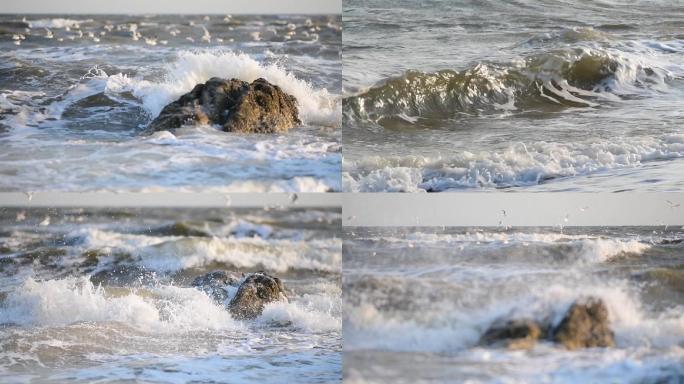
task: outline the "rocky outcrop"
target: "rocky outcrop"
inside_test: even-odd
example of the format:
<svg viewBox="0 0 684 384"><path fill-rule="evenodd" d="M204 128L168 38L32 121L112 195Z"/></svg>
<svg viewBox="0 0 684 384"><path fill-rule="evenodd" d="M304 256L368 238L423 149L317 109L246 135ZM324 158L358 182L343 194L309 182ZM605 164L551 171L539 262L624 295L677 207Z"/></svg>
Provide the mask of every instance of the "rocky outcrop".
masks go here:
<svg viewBox="0 0 684 384"><path fill-rule="evenodd" d="M497 321L490 327L480 339L480 343L485 345L502 346L511 349L529 349L533 347L537 340L545 336L547 330L538 323L533 320L525 319L517 320Z"/></svg>
<svg viewBox="0 0 684 384"><path fill-rule="evenodd" d="M263 311L265 305L269 303L282 300L287 301L283 285L280 279L270 276L263 272L259 272L250 275L243 281L234 297L230 302L229 310L235 319L252 319L258 317Z"/></svg>
<svg viewBox="0 0 684 384"><path fill-rule="evenodd" d="M233 273L228 273L224 271L214 271L212 272L198 276L192 281L191 285L199 289L204 292L219 304L223 304L228 297L228 292L226 289L227 286L238 286L241 276Z"/></svg>
<svg viewBox="0 0 684 384"><path fill-rule="evenodd" d="M574 349L592 347L609 347L614 346L614 334L609 325L607 308L605 304L601 299L590 297L575 302L569 309L557 327L553 330L553 340L563 345L570 350Z"/></svg>
<svg viewBox="0 0 684 384"><path fill-rule="evenodd" d="M560 344L569 349L573 349L593 347L609 347L614 346L614 335L609 325L607 305L600 299L592 297L578 299L572 304L556 327L551 327L548 321L539 321L528 319L499 320L494 322L480 338L480 345L502 346L512 349L528 349L533 347L538 340L549 340Z"/></svg>
<svg viewBox="0 0 684 384"><path fill-rule="evenodd" d="M149 131L170 130L189 124L203 124L220 125L225 132L258 133L282 133L301 123L299 119L296 99L283 91L278 87L261 78L257 79L250 83L236 79L227 80L215 77L210 79L205 83L196 85L190 92L183 95L177 100L167 105L148 127Z"/></svg>
<svg viewBox="0 0 684 384"><path fill-rule="evenodd" d="M287 299L283 285L280 279L261 272L250 274L246 276L222 271L215 271L197 277L193 280L191 285L201 290L214 299L217 303L224 304L229 296L228 287L236 287L237 291L227 306L232 316L239 320L253 319L261 315L266 304L277 301L287 301Z"/></svg>

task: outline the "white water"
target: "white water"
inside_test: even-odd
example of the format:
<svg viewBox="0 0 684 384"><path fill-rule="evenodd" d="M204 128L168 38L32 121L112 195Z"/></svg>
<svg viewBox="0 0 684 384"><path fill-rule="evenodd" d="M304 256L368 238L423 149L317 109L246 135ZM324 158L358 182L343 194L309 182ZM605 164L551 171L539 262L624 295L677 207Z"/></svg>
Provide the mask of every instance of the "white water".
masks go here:
<svg viewBox="0 0 684 384"><path fill-rule="evenodd" d="M27 20L33 26L19 46L9 43L0 55L0 148L1 191L47 190L68 191L194 191L235 192L321 192L341 190L341 105L339 90L341 65L334 56L341 38L337 24L324 17L311 17L306 28L307 18L292 17L297 29L285 41L279 31L264 33L264 40L256 43L249 37L252 32L272 28L263 20L250 20L248 16L234 26L217 17L192 26L182 17L169 16L146 18L117 16L106 20L98 18L78 22L61 18ZM249 135L224 133L214 127L202 126L146 135L140 133L165 105L214 76L252 81L261 76L296 97L302 125L280 135ZM213 39L198 46L187 42L186 38L205 33L207 29ZM308 28L319 28L320 39L314 40ZM43 28L52 28L54 39L45 38Z"/></svg>
<svg viewBox="0 0 684 384"><path fill-rule="evenodd" d="M674 383L683 374L681 362L684 357L684 304L665 280L643 280L644 273L677 264L682 251L680 245L659 245L660 238L647 228L603 231L592 233L592 229L575 229L565 235L544 230L482 231L397 230L375 229L370 233L357 228L345 241L345 310L344 314L345 378L353 382L419 382L425 380L499 383L538 382L560 383L581 382L655 382L658 377ZM540 340L532 350L520 351L479 345L479 339L491 324L499 319L528 318L557 324L574 301L587 295L601 298L607 306L610 326L615 334L615 348L568 351L548 341ZM678 238L682 234L670 233L667 238Z"/></svg>
<svg viewBox="0 0 684 384"><path fill-rule="evenodd" d="M634 173L633 179L652 177L661 181L655 188L647 184L627 183L627 188L636 189L644 188L677 189L681 181L672 175L681 169L684 156L684 135L680 134L627 139L621 138L586 144L541 142L512 144L502 152L465 152L442 157L370 157L358 162L343 161L343 181L345 190L359 192L397 191L414 192L429 190L440 191L479 188L483 187L536 186L548 179L574 178L585 176L599 176L603 173L614 173L624 169ZM651 163L671 161L670 170L663 175L654 174L652 169L639 171ZM596 183L622 185L611 178ZM553 179L547 186L541 186L536 189L555 188Z"/></svg>

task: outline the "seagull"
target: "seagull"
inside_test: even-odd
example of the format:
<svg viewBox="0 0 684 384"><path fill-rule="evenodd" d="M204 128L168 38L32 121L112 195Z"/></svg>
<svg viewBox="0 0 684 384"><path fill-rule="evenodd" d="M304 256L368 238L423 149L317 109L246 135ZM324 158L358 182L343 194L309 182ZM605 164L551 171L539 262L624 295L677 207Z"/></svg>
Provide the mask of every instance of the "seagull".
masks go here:
<svg viewBox="0 0 684 384"><path fill-rule="evenodd" d="M41 226L48 226L50 223L50 217L48 216L47 215L43 221L38 224Z"/></svg>
<svg viewBox="0 0 684 384"><path fill-rule="evenodd" d="M46 34L45 37L49 39L52 39L54 36L51 30L47 28L43 28L46 30Z"/></svg>
<svg viewBox="0 0 684 384"><path fill-rule="evenodd" d="M587 206L579 208L580 211L583 212L587 211L589 208L589 206Z"/></svg>
<svg viewBox="0 0 684 384"><path fill-rule="evenodd" d="M503 216L506 217L507 215L506 210L501 210Z"/></svg>
<svg viewBox="0 0 684 384"><path fill-rule="evenodd" d="M201 40L206 42L209 43L211 42L211 36L209 32L205 26L203 24L201 27L204 31L204 33L202 37L201 36Z"/></svg>
<svg viewBox="0 0 684 384"><path fill-rule="evenodd" d="M671 209L677 208L681 206L681 204L679 203L676 204L670 201L671 200L666 200L666 201L670 206Z"/></svg>

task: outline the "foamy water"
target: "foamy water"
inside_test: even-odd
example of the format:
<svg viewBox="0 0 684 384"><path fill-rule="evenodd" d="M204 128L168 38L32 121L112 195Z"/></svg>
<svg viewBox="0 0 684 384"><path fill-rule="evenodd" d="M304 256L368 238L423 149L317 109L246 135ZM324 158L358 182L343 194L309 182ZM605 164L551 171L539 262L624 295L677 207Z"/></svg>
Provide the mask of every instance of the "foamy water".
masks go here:
<svg viewBox="0 0 684 384"><path fill-rule="evenodd" d="M678 292L681 283L682 231L677 229L626 227L622 228L566 228L563 234L548 228L499 230L471 228L345 229L344 276L345 303L344 322L345 358L345 379L354 382L548 382L559 383L582 382L676 382L684 376L681 361L684 356L684 305ZM527 352L482 346L477 342L491 324L500 318L529 318L557 323L572 303L581 296L599 296L608 306L610 325L615 333L615 348L568 351L544 340Z"/></svg>
<svg viewBox="0 0 684 384"><path fill-rule="evenodd" d="M425 9L409 2L377 2L373 4L351 1L345 8L344 102L345 152L343 163L343 187L344 191L389 192L445 192L501 189L530 191L681 191L683 186L682 115L678 107L684 91L684 43L676 29L683 10L668 2L639 3L627 8L613 0L590 6L574 1L552 11L537 2L468 4L442 3Z"/></svg>
<svg viewBox="0 0 684 384"><path fill-rule="evenodd" d="M341 380L341 288L340 284L341 242L338 238L340 210L180 209L124 209L84 210L2 209L0 218L0 382L50 381L76 382L141 380L155 382L221 382L227 374L234 382L277 382L286 377L301 382L332 382ZM218 269L245 273L263 270L282 279L289 300L267 304L262 314L254 320L235 320L225 306L238 290L227 286L225 302L219 303L189 284L195 276Z"/></svg>
<svg viewBox="0 0 684 384"><path fill-rule="evenodd" d="M0 21L5 29L0 35L0 44L4 47L0 59L0 171L4 176L0 189L7 191L44 190L82 191L109 190L154 191L208 191L263 192L301 191L319 192L340 190L341 142L340 59L341 36L338 17L228 17L174 16L152 17L118 16L81 19L41 18L6 15ZM261 76L296 97L303 125L281 135L248 135L225 133L208 126L144 135L143 130L165 105L214 76L252 81Z"/></svg>

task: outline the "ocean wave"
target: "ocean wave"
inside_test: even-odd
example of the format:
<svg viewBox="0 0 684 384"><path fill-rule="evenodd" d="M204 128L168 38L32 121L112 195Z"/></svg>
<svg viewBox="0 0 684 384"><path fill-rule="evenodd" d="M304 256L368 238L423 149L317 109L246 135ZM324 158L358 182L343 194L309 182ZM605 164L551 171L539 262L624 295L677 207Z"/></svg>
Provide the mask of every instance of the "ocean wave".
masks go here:
<svg viewBox="0 0 684 384"><path fill-rule="evenodd" d="M628 138L616 138L610 141L602 141L591 143L557 143L551 142L517 143L500 152L484 152L474 153L467 151L445 158L434 158L410 156L402 157L371 157L358 161L343 161L343 189L350 192L410 192L425 191L436 192L456 189L479 188L498 188L536 185L563 177L587 175L602 171L638 166L649 162L684 158L684 134L670 134L669 135Z"/></svg>
<svg viewBox="0 0 684 384"><path fill-rule="evenodd" d="M272 324L287 324L301 331L314 333L317 332L329 332L340 331L342 328L341 311L341 298L342 292L338 285L330 284L318 284L319 293L304 294L299 297L294 298L288 302L274 302L266 305L262 314L258 319L259 323L268 326Z"/></svg>
<svg viewBox="0 0 684 384"><path fill-rule="evenodd" d="M74 28L78 29L80 25L86 23L93 22L93 19L81 19L83 20L64 18L52 18L48 19L29 20L27 21L29 28L56 28L60 29L69 28Z"/></svg>
<svg viewBox="0 0 684 384"><path fill-rule="evenodd" d="M6 297L1 304L0 323L8 324L50 326L66 326L76 323L89 322L93 323L116 322L148 332L160 333L205 330L241 330L245 323L233 319L224 306L216 304L207 294L194 288L159 285L131 290L125 289L108 289L95 285L86 277L39 281L29 278ZM341 330L339 287L330 284L319 292L294 297L288 302L269 303L255 323L258 327L288 326L303 332L311 333L337 331Z"/></svg>
<svg viewBox="0 0 684 384"><path fill-rule="evenodd" d="M148 118L155 118L166 105L193 89L196 84L205 82L212 77L235 78L250 82L258 78L265 78L296 97L300 116L304 124L339 127L341 117L341 109L339 98L324 89L317 89L307 81L299 79L292 73L277 64L263 64L247 54L212 50L210 51L180 51L174 60L164 66L162 80L149 80L120 73L110 75L100 66L91 67L80 79L59 95L49 97L41 92L34 92L5 90L0 93L0 113L11 112L10 126L19 127L28 125L35 126L48 121L53 125L57 124L67 111L79 103L86 104L79 107L110 106L125 106L141 108Z"/></svg>
<svg viewBox="0 0 684 384"><path fill-rule="evenodd" d="M225 309L215 304L207 295L193 288L183 288L168 286L153 288L146 294L132 291L124 295L109 294L102 287L93 285L87 277L56 280L37 281L29 277L24 283L9 294L2 305L3 309L0 313L0 323L27 325L60 326L81 322L118 322L147 331L162 332L204 329L238 329L241 325L231 317Z"/></svg>
<svg viewBox="0 0 684 384"><path fill-rule="evenodd" d="M394 351L448 353L464 350L475 346L483 332L496 320L502 318L530 318L542 321L549 319L554 323L559 322L565 312L578 297L591 295L603 298L608 308L611 326L615 333L617 346L621 348L638 347L675 348L684 341L684 322L681 317L682 307L676 307L663 313L653 314L639 301L639 295L623 283L615 282L609 285L599 285L588 283L580 287L554 283L515 298L507 297L484 304L480 301L479 307L466 309L448 306L442 311L421 311L421 317L415 317L415 311L404 312L383 310L374 305L371 298L358 305L345 307L345 342L349 349L381 349Z"/></svg>
<svg viewBox="0 0 684 384"><path fill-rule="evenodd" d="M446 70L431 73L410 70L398 77L389 79L359 94L344 99L344 113L347 118L373 121L385 127L398 123L415 123L419 120L428 124L433 120L451 119L461 115L476 115L534 111L558 111L570 107L597 107L603 102L619 101L623 98L668 91L668 81L681 75L681 66L672 65L664 59L660 48L650 43L638 43L634 47L605 48L599 45L586 46L553 50L506 63L481 62L471 68L462 71ZM681 42L672 42L669 47L684 52Z"/></svg>
<svg viewBox="0 0 684 384"><path fill-rule="evenodd" d="M262 268L274 272L286 272L290 270L308 270L330 272L337 272L341 265L341 241L337 239L290 240L286 239L268 239L245 237L201 237L187 238L171 236L150 236L120 233L96 229L86 229L72 233L69 237L81 239L80 247L85 251L91 249L100 250L113 256L99 260L98 268L103 269L115 263L131 261L115 259L117 254L127 254L133 258L132 263L151 271L168 272L219 264L238 269Z"/></svg>
<svg viewBox="0 0 684 384"><path fill-rule="evenodd" d="M338 99L325 89L316 89L309 83L300 79L276 64L263 64L246 54L220 51L210 51L198 52L182 51L177 54L176 60L166 65L164 80L158 82L129 77L124 74L107 75L104 71L100 71L99 77L106 79L104 92L118 94L129 91L136 97L140 99L150 116L156 117L165 105L191 90L196 84L205 82L212 77L235 78L250 82L258 78L264 78L280 87L286 92L293 95L297 100L302 120L306 123L338 127L341 113Z"/></svg>
<svg viewBox="0 0 684 384"><path fill-rule="evenodd" d="M599 236L579 235L572 235L557 233L479 232L462 234L439 234L415 232L402 237L383 237L382 242L388 243L395 247L448 247L459 250L464 260L471 260L485 263L500 262L507 260L518 262L524 261L531 262L535 264L540 262L584 264L602 263L627 255L640 255L652 248L653 244L647 240L633 239L604 238ZM459 260L459 256L451 256L452 261ZM356 240L363 240L363 237L357 237Z"/></svg>

